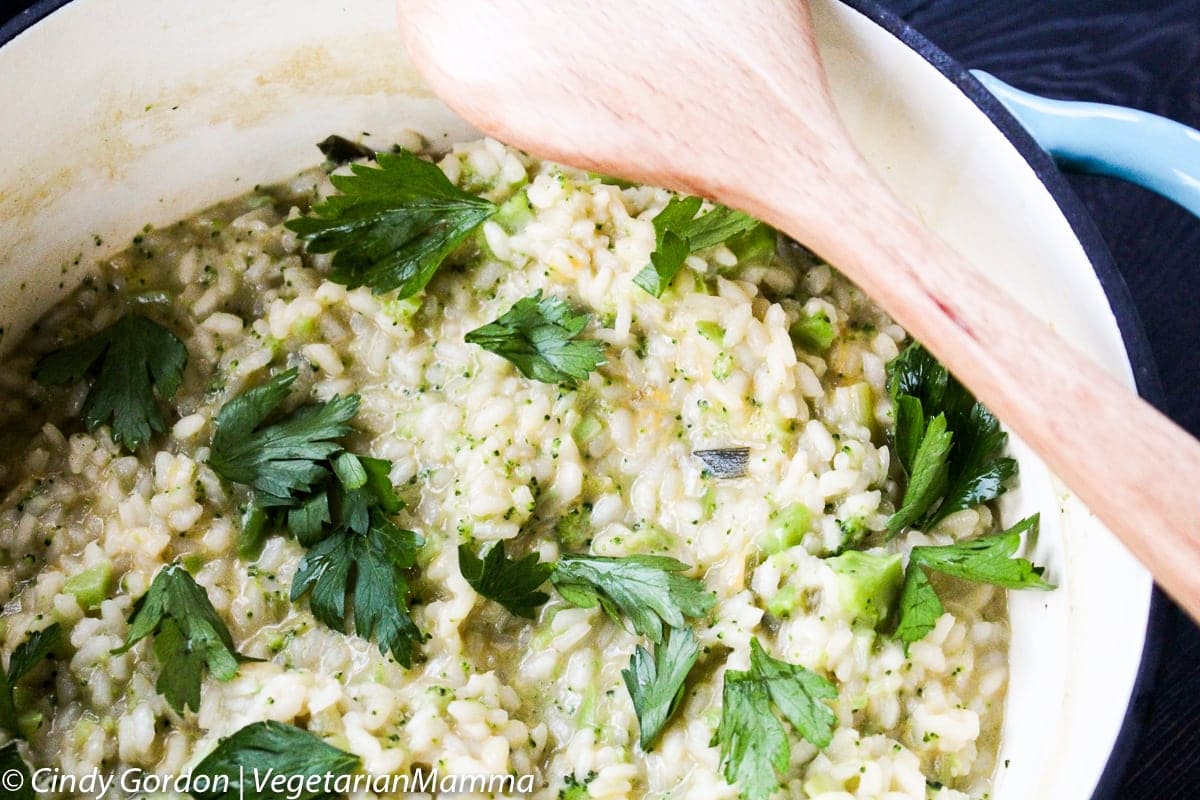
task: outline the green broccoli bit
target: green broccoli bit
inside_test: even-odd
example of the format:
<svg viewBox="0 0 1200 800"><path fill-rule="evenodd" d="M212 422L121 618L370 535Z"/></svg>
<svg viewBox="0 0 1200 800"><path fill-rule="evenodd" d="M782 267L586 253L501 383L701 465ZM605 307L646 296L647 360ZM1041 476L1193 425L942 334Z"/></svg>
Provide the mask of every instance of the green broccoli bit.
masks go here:
<svg viewBox="0 0 1200 800"><path fill-rule="evenodd" d="M807 349L819 352L827 351L835 337L835 329L833 324L826 313L822 311L812 315L803 316L790 327L790 334L796 342Z"/></svg>
<svg viewBox="0 0 1200 800"><path fill-rule="evenodd" d="M522 189L500 205L494 219L510 234L518 231L533 219L533 211L526 190Z"/></svg>
<svg viewBox="0 0 1200 800"><path fill-rule="evenodd" d="M888 618L898 599L903 581L902 557L898 554L871 553L851 550L825 560L838 576L840 602L844 610L852 617L854 626L876 629Z"/></svg>
<svg viewBox="0 0 1200 800"><path fill-rule="evenodd" d="M772 555L801 544L804 535L810 531L811 512L805 504L798 502L782 508L773 515L767 527L758 538L758 546L766 555Z"/></svg>
<svg viewBox="0 0 1200 800"><path fill-rule="evenodd" d="M790 616L802 598L801 593L791 584L784 584L766 604L766 611L776 618L785 618Z"/></svg>
<svg viewBox="0 0 1200 800"><path fill-rule="evenodd" d="M110 562L101 562L90 567L68 579L64 585L64 591L74 596L80 607L87 611L96 610L108 596L110 590L113 568Z"/></svg>
<svg viewBox="0 0 1200 800"><path fill-rule="evenodd" d="M721 345L725 335L725 329L717 323L709 321L698 321L696 325L697 332L706 339L714 344Z"/></svg>
<svg viewBox="0 0 1200 800"><path fill-rule="evenodd" d="M846 519L842 519L837 522L842 538L837 549L839 553L861 544L870 532L863 517L853 517Z"/></svg>
<svg viewBox="0 0 1200 800"><path fill-rule="evenodd" d="M555 533L561 544L569 550L576 550L584 548L590 543L592 537L591 522L591 503L586 503L573 509L559 519L555 526Z"/></svg>
<svg viewBox="0 0 1200 800"><path fill-rule="evenodd" d="M600 419L590 413L583 416L573 429L573 436L578 443L585 444L589 442L597 436L603 429L603 424Z"/></svg>
<svg viewBox="0 0 1200 800"><path fill-rule="evenodd" d="M574 775L570 775L565 778L563 787L558 794L558 800L589 800L590 796L587 789L588 785L595 779L596 772L589 772L587 776L582 780L577 779Z"/></svg>

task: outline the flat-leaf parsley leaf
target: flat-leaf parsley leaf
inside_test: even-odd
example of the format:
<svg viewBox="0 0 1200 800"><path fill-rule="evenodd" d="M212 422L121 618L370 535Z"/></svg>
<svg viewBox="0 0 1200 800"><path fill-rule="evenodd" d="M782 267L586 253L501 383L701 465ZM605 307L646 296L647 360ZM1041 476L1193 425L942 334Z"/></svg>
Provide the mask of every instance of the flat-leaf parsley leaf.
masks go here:
<svg viewBox="0 0 1200 800"><path fill-rule="evenodd" d="M651 256L651 262L634 277L635 284L656 297L660 297L680 270L687 256L694 252L719 244L749 231L767 226L742 212L718 205L698 216L702 203L701 198L693 196L684 197L674 196L653 220L657 244Z"/></svg>
<svg viewBox="0 0 1200 800"><path fill-rule="evenodd" d="M772 710L772 704L792 725L801 736L821 749L830 743L837 720L832 710L823 701L837 698L836 687L827 679L802 667L776 659L766 654L757 639L751 639L751 663L749 671L727 670L724 678L722 716L712 744L720 744L723 774L728 782L739 787L741 796L749 800L771 800L779 788L778 774L787 768L790 758L790 747L785 726Z"/></svg>
<svg viewBox="0 0 1200 800"><path fill-rule="evenodd" d="M163 432L165 423L155 395L164 400L172 397L180 385L187 360L187 349L176 335L158 323L138 314L127 314L112 325L80 341L49 354L40 361L34 371L35 379L45 385L61 385L80 382L99 361L95 379L82 408L82 414L87 430L92 431L106 422L111 422L113 441L132 451L148 440L154 432Z"/></svg>
<svg viewBox="0 0 1200 800"><path fill-rule="evenodd" d="M424 542L418 534L395 526L377 509L371 511L368 528L361 533L348 528L339 529L310 548L299 563L291 590L291 599L295 601L307 594L313 613L322 623L339 632L346 631L347 598L352 597L355 632L359 637L376 640L382 653L390 652L397 662L406 667L411 666L416 646L425 639L410 616L407 601L411 590L404 572L414 565L417 552Z"/></svg>
<svg viewBox="0 0 1200 800"><path fill-rule="evenodd" d="M990 584L1009 589L1032 589L1049 590L1055 588L1043 578L1044 569L1023 558L1012 558L1021 545L1021 533L1036 534L1040 516L1036 514L1022 520L1007 530L975 539L942 546L920 546L912 548L900 601L900 613L896 636L907 644L921 639L932 630L945 610L925 570L935 571L964 580Z"/></svg>
<svg viewBox="0 0 1200 800"><path fill-rule="evenodd" d="M298 373L293 369L282 373L230 400L218 413L208 464L222 478L253 487L258 492L260 505L296 505L296 493L307 492L328 475L329 469L323 461L343 449L335 440L352 431L347 422L357 413L359 396L335 397L328 401L304 405L272 424L262 424L286 399Z"/></svg>
<svg viewBox="0 0 1200 800"><path fill-rule="evenodd" d="M21 755L16 741L11 741L0 750L0 775L5 775L5 797L9 800L37 800L37 795L35 790L31 772Z"/></svg>
<svg viewBox="0 0 1200 800"><path fill-rule="evenodd" d="M926 529L955 511L971 508L999 497L1005 490L1007 482L1016 475L1017 465L1014 459L1001 456L1007 437L996 418L924 348L914 342L888 364L888 388L893 404L895 423L893 439L896 455L910 479L898 511L888 520L888 532L893 536L909 525Z"/></svg>
<svg viewBox="0 0 1200 800"><path fill-rule="evenodd" d="M14 737L22 737L23 733L20 728L14 693L17 682L54 651L62 640L62 627L58 622L43 629L29 634L27 639L15 648L9 660L7 671L0 673L0 726Z"/></svg>
<svg viewBox="0 0 1200 800"><path fill-rule="evenodd" d="M227 681L235 677L241 656L237 653L228 629L213 607L206 592L181 565L175 564L161 569L156 575L148 591L136 602L125 644L113 654L124 653L147 636L154 635L153 650L161 668L156 687L176 712L182 715L187 707L198 712L200 705L200 692L205 667L217 679Z"/></svg>
<svg viewBox="0 0 1200 800"><path fill-rule="evenodd" d="M312 215L289 220L285 226L306 240L309 253L333 253L331 278L352 288L366 285L378 294L396 290L399 300L414 295L426 286L444 260L479 225L498 210L496 204L456 188L438 166L407 151L376 154L377 167L352 163L350 175L331 175L331 182L340 191L314 207Z"/></svg>
<svg viewBox="0 0 1200 800"><path fill-rule="evenodd" d="M543 297L540 289L535 295L521 299L495 321L467 333L464 340L504 357L515 365L526 377L548 383L564 383L572 386L588 377L589 373L605 362L601 342L579 337L590 317L583 313L574 313L566 302L554 296Z"/></svg>
<svg viewBox="0 0 1200 800"><path fill-rule="evenodd" d="M549 595L539 589L549 578L554 568L552 564L541 562L537 554L531 553L520 559L511 559L507 557L503 540L491 547L482 559L475 555L467 545L459 545L459 564L462 575L477 593L500 604L512 614L529 619L535 619L537 607L549 600Z"/></svg>
<svg viewBox="0 0 1200 800"><path fill-rule="evenodd" d="M326 793L326 781L354 773L361 765L360 759L325 742L314 734L289 724L265 720L247 725L225 739L191 771L193 789L190 793L198 800L275 800L278 787L265 778L273 775L298 784L287 796L296 800L312 800L334 796ZM199 790L207 784L212 789ZM210 780L195 780L201 776Z"/></svg>
<svg viewBox="0 0 1200 800"><path fill-rule="evenodd" d="M683 697L686 678L699 657L700 647L694 635L689 629L669 628L663 642L655 646L653 656L645 647L637 646L631 658L629 667L621 672L635 709L640 728L640 745L644 751L649 751L670 718L676 711Z"/></svg>
<svg viewBox="0 0 1200 800"><path fill-rule="evenodd" d="M663 641L664 627L683 628L687 617L703 616L716 602L715 595L705 589L702 581L680 574L689 569L688 565L669 557L641 555L614 557L567 554L558 561L552 575L552 583L561 596L573 605L588 608L598 605L615 621L627 619L635 632L648 637L657 644Z"/></svg>

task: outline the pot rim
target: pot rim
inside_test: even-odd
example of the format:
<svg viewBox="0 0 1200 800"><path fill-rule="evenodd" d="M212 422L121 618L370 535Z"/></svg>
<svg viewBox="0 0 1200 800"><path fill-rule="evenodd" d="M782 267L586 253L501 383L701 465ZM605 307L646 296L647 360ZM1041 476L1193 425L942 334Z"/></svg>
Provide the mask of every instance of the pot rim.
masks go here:
<svg viewBox="0 0 1200 800"><path fill-rule="evenodd" d="M1164 393L1147 336L1127 285L1088 210L1049 155L971 72L903 19L874 0L838 0L863 15L919 55L959 89L995 125L1029 165L1062 212L1090 262L1113 313L1140 396L1160 409L1164 408ZM1151 696L1157 682L1168 627L1174 616L1174 605L1156 584L1153 588L1140 664L1123 720L1104 769L1094 789L1091 800L1105 800L1115 797L1136 747L1148 723ZM65 5L72 0L38 0L0 27L0 48Z"/></svg>

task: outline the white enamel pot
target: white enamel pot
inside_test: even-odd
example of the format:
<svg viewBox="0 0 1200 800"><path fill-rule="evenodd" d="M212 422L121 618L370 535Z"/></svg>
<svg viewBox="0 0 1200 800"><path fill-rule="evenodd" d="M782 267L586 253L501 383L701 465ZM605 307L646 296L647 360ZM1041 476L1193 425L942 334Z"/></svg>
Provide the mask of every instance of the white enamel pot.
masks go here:
<svg viewBox="0 0 1200 800"><path fill-rule="evenodd" d="M123 247L145 224L163 225L258 184L279 181L321 159L313 144L333 132L386 146L400 129L419 129L432 143L470 138L473 131L428 93L405 60L390 0L209 0L200 4L177 0L49 0L0 31L0 351L12 347L32 321L69 289L93 260ZM1123 381L1152 392L1153 374L1129 299L1090 221L1047 155L981 83L896 19L862 1L813 0L818 32L838 107L861 148L898 192L949 242L989 271L996 282ZM1151 578L1018 440L1012 444L1021 462L1020 488L1003 499L1006 521L1040 510L1044 524L1035 555L1062 588L1052 593L1012 594L1012 670L994 800L1081 800L1111 791L1137 724L1136 699L1153 662L1156 599Z"/></svg>

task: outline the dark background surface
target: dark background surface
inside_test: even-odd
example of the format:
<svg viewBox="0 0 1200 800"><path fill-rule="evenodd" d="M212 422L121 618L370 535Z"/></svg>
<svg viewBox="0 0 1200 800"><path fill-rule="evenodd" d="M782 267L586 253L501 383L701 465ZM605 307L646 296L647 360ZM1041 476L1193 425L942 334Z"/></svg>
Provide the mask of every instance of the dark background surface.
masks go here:
<svg viewBox="0 0 1200 800"><path fill-rule="evenodd" d="M988 71L1016 87L1055 97L1116 103L1151 111L1200 128L1200 0L881 0L884 4L963 64ZM1200 381L1200 222L1169 202L1141 190L1109 179L1074 176L1069 180L1096 221L1130 289L1147 334L1165 390L1165 412L1200 437L1200 400L1194 392ZM1113 796L1118 800L1193 800L1200 797L1200 631L1173 607L1164 628L1163 657L1147 707L1147 725L1133 752L1126 775ZM0 23L31 3L0 0Z"/></svg>

